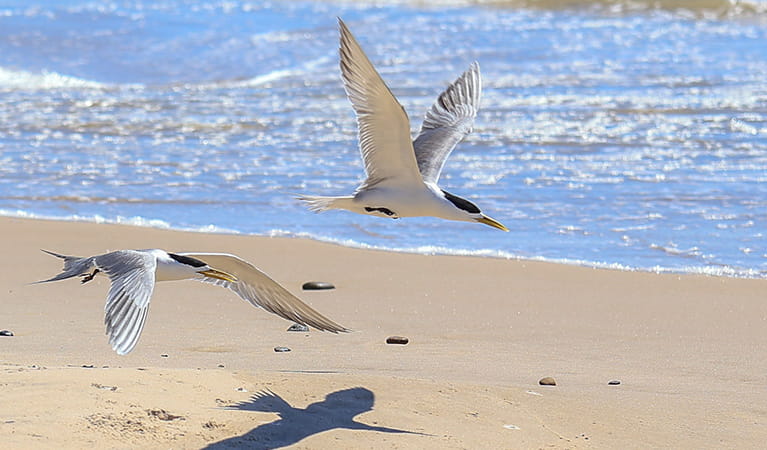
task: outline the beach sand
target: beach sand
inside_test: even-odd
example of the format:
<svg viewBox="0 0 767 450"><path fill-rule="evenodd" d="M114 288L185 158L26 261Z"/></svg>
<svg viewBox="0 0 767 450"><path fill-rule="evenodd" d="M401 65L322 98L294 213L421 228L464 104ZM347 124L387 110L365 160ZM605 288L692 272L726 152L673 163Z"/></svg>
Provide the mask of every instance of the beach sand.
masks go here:
<svg viewBox="0 0 767 450"><path fill-rule="evenodd" d="M0 218L3 257L0 263L0 329L12 330L14 337L0 337L0 440L5 448L268 448L371 448L440 449L463 448L759 448L767 441L767 281L702 276L627 272L536 262L469 257L416 255L348 248L309 240L192 233L115 225ZM28 284L57 274L62 263L38 249L83 256L119 249L155 247L173 251L217 251L234 253L254 263L321 312L355 332L344 334L286 332L290 323L247 304L228 290L190 281L157 284L146 327L136 349L124 358L113 353L104 334L103 307L109 282L104 277L82 286L77 279L45 284ZM336 290L301 292L303 281L330 281ZM386 345L391 334L409 337L408 345ZM539 386L539 378L555 377L557 386ZM274 353L276 346L288 346L292 352Z"/></svg>

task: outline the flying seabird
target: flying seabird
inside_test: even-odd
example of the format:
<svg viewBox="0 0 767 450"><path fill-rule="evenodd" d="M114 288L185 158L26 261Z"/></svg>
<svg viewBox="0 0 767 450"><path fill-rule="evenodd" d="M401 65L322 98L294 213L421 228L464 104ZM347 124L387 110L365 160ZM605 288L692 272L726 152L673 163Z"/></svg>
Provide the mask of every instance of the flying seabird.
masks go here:
<svg viewBox="0 0 767 450"><path fill-rule="evenodd" d="M441 189L437 183L446 159L455 147L472 129L480 101L481 83L479 65L476 61L457 79L443 91L426 114L421 130L415 141L411 141L410 123L406 112L386 85L344 22L339 17L340 41L340 67L345 90L357 117L360 150L367 177L352 196L325 197L304 195L297 198L307 202L312 211L319 212L331 209L343 209L357 213L390 218L429 216L458 221L479 222L506 231L506 227L499 222L483 214L474 203Z"/></svg>
<svg viewBox="0 0 767 450"><path fill-rule="evenodd" d="M193 279L229 288L245 300L283 318L324 331L345 332L349 330L327 318L296 297L253 265L234 255L222 253L172 253L159 249L120 250L96 256L82 258L62 255L44 250L43 251L64 260L64 270L54 277L37 283L56 281L78 276L82 277L81 283L91 281L99 272L107 275L111 282L105 306L105 325L111 346L120 356L129 353L136 345L144 326L155 282L176 280Z"/></svg>

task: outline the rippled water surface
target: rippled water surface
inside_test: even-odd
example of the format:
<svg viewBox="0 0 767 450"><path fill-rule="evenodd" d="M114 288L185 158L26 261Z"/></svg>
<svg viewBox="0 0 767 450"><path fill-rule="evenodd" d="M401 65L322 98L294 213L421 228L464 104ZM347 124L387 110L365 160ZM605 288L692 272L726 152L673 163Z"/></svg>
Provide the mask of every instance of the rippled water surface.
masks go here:
<svg viewBox="0 0 767 450"><path fill-rule="evenodd" d="M210 1L158 2L135 1L10 2L0 12L0 214L124 222L213 231L307 236L350 244L416 251L526 257L643 269L666 269L752 276L767 275L767 14L762 2L724 2L696 10L637 8L638 2L580 2L569 10L550 2L521 2L528 7L444 6L427 8L336 3ZM351 193L362 177L353 112L343 92L338 69L336 16L343 17L411 117L414 134L438 93L476 59L481 65L484 82L482 107L473 132L452 155L440 180L444 188L469 199L513 230L508 234L482 225L421 218L394 221L335 211L315 215L292 198L295 193L334 195Z"/></svg>

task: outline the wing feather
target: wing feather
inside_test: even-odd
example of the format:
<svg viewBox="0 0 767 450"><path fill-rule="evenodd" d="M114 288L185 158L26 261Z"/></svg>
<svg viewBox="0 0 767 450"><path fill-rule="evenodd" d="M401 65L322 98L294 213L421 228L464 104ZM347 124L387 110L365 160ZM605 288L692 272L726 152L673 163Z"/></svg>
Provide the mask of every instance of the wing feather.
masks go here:
<svg viewBox="0 0 767 450"><path fill-rule="evenodd" d="M218 253L181 253L188 256L204 261L210 267L233 275L237 278L237 282L232 282L206 277L198 280L228 288L253 305L264 309L283 318L321 330L335 333L350 331L329 319L305 303L253 265L235 255Z"/></svg>
<svg viewBox="0 0 767 450"><path fill-rule="evenodd" d="M95 265L110 278L111 284L105 307L105 318L106 332L112 347L119 355L124 355L132 351L138 341L146 320L148 308L155 282L156 260L154 256L143 252L128 250L122 250L95 257Z"/></svg>
<svg viewBox="0 0 767 450"><path fill-rule="evenodd" d="M481 99L481 76L478 63L474 61L468 69L442 92L427 113L420 132L413 144L418 166L425 182L437 183L446 160L457 144L467 135L471 132Z"/></svg>
<svg viewBox="0 0 767 450"><path fill-rule="evenodd" d="M390 179L397 179L397 184L410 183L422 183L422 179L417 167L411 139L409 118L403 108L386 85L344 22L339 17L340 43L340 68L345 89L357 117L360 150L367 175L367 179L361 188L372 186Z"/></svg>

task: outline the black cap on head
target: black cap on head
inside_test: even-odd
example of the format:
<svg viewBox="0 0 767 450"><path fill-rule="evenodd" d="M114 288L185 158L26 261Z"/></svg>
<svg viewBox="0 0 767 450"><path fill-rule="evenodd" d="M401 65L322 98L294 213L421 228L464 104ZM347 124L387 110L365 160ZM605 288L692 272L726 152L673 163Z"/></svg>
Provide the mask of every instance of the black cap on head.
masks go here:
<svg viewBox="0 0 767 450"><path fill-rule="evenodd" d="M202 267L208 265L202 261L195 258L190 257L176 254L168 252L169 256L178 262L184 264L194 267Z"/></svg>
<svg viewBox="0 0 767 450"><path fill-rule="evenodd" d="M455 205L458 208L472 214L479 214L481 211L476 205L469 201L460 197L454 195L444 190L442 192L445 196L445 198Z"/></svg>

